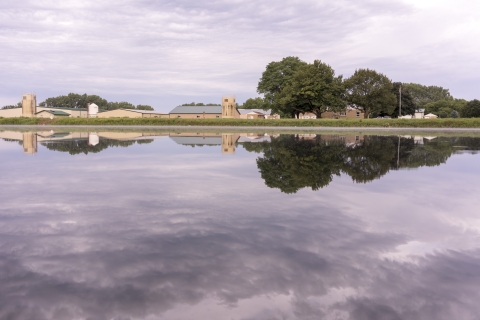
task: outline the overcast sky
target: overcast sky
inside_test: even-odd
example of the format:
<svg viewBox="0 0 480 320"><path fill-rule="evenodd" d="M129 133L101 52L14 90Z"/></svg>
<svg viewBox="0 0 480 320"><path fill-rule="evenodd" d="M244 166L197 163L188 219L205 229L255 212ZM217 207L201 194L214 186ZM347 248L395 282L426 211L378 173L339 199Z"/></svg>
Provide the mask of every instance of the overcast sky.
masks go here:
<svg viewBox="0 0 480 320"><path fill-rule="evenodd" d="M372 0L302 1L289 0L279 1L228 0L206 1L182 0L171 1L135 0L102 1L82 0L17 0L0 2L0 106L17 103L24 92L36 92L38 103L49 97L75 92L100 95L110 101L127 101L137 104L151 104L156 110L166 111L183 102L219 102L222 94L236 94L239 101L256 96L256 85L267 64L290 55L297 56L308 62L319 59L328 63L340 74L348 77L358 68L372 68L385 74L394 81L411 82L447 87L455 97L468 99L479 98L480 36L480 2L472 0L401 0L379 1Z"/></svg>

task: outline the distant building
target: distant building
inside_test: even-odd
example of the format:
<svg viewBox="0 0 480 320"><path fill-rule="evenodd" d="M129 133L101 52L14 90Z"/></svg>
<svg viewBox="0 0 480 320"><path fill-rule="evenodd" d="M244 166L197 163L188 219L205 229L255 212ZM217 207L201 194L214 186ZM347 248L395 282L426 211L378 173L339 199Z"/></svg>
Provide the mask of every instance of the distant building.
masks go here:
<svg viewBox="0 0 480 320"><path fill-rule="evenodd" d="M314 113L308 112L304 112L306 113L300 113L298 118L301 119L316 119L317 117Z"/></svg>
<svg viewBox="0 0 480 320"><path fill-rule="evenodd" d="M236 107L236 97L232 95L228 96L223 96L222 99L222 105L221 103L222 109L222 118L239 118L239 113Z"/></svg>
<svg viewBox="0 0 480 320"><path fill-rule="evenodd" d="M280 119L280 115L276 114L271 114L271 110L253 109L239 109L240 117L242 119Z"/></svg>
<svg viewBox="0 0 480 320"><path fill-rule="evenodd" d="M36 112L35 115L36 117L43 118L49 118L51 119L59 117L70 117L70 114L66 112L59 110L41 110L43 111Z"/></svg>
<svg viewBox="0 0 480 320"><path fill-rule="evenodd" d="M111 110L98 113L97 117L100 118L169 118L168 114L155 111L146 110L128 109L114 109L116 110Z"/></svg>
<svg viewBox="0 0 480 320"><path fill-rule="evenodd" d="M424 117L424 113L425 109L419 109L415 111L414 116L415 119L423 119Z"/></svg>
<svg viewBox="0 0 480 320"><path fill-rule="evenodd" d="M341 119L345 118L349 119L358 118L364 118L364 112L352 107L347 107L344 111L336 112L328 111L321 114L322 118L330 118Z"/></svg>

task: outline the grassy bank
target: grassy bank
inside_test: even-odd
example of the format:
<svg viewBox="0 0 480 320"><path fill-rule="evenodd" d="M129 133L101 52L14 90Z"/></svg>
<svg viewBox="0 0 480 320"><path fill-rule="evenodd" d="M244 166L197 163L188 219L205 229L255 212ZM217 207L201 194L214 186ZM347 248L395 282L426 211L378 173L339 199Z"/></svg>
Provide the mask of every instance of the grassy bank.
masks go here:
<svg viewBox="0 0 480 320"><path fill-rule="evenodd" d="M416 120L398 119L316 119L307 120L291 119L270 120L232 119L199 119L139 118L112 118L102 119L72 118L58 118L53 120L40 118L0 118L0 125L67 125L71 126L80 125L86 125L107 126L111 125L120 126L138 125L161 126L187 126L191 125L200 126L253 126L262 127L266 126L271 127L376 127L407 128L480 128L480 118L475 118L467 119L463 118L457 119L420 119Z"/></svg>

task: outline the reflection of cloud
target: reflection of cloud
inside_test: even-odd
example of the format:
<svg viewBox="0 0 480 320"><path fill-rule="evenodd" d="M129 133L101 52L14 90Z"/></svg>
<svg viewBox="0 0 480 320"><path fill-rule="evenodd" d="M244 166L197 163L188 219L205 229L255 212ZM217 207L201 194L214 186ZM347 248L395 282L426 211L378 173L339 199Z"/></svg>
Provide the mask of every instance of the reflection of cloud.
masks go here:
<svg viewBox="0 0 480 320"><path fill-rule="evenodd" d="M397 171L367 185L352 184L347 177L336 178L329 187L318 191L302 190L294 195L286 195L264 186L254 160L259 155L238 150L235 158L223 157L214 150L182 147L183 156L169 150L171 141L164 139L143 148L110 149L101 154L73 157L57 152L39 153L36 158L8 155L0 171L0 275L0 318L37 319L105 319L186 318L202 314L202 318L279 319L343 319L469 319L478 315L480 246L477 231L470 229L466 231L442 217L448 215L457 222L474 219L477 207L474 197L478 192L475 173L476 157L455 156L446 165L414 171ZM421 243L440 243L439 249L418 254L414 263L384 258L389 253L396 252L414 241ZM445 193L454 195L456 202L463 204L455 214L449 214ZM455 193L459 180L471 187ZM428 201L410 197L429 191ZM440 183L445 179L450 180L450 188ZM412 250L403 250L404 256L412 256ZM26 187L29 191L27 198L22 192ZM458 174L460 168L469 175ZM98 171L98 166L110 168Z"/></svg>

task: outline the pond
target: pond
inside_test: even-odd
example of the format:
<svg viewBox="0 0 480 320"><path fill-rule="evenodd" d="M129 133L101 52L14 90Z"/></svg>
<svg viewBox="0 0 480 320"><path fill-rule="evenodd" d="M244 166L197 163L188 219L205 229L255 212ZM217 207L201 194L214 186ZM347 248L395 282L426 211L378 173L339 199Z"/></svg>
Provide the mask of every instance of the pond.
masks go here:
<svg viewBox="0 0 480 320"><path fill-rule="evenodd" d="M110 130L96 128L94 133L74 129L34 131L0 129L0 319L355 319L475 319L480 313L480 153L480 135L460 133L316 132L211 132L144 130Z"/></svg>

